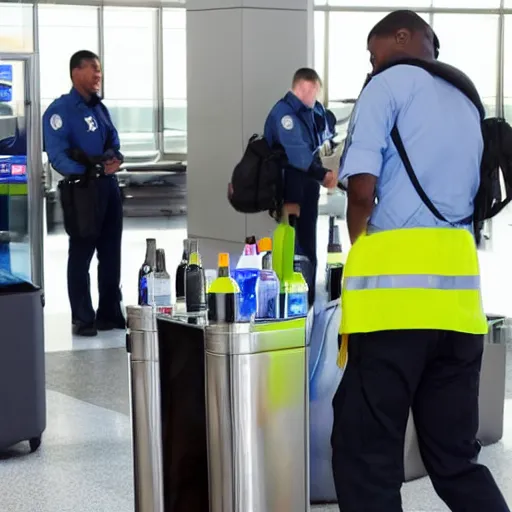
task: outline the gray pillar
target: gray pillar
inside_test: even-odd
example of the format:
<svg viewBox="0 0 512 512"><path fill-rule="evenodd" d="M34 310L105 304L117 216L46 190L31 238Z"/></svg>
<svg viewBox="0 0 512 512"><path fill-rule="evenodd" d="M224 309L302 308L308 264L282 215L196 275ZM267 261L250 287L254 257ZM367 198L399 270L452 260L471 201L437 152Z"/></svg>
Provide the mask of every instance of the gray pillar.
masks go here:
<svg viewBox="0 0 512 512"><path fill-rule="evenodd" d="M300 67L313 65L313 0L187 0L188 132L188 236L200 239L200 247L206 266L215 265L214 253L221 250L238 254L245 237L250 234L262 236L273 231L274 224L267 214L246 216L235 212L226 200L227 187L233 168L240 159L249 137L255 133L262 133L266 116L273 105L290 87L293 74Z"/></svg>

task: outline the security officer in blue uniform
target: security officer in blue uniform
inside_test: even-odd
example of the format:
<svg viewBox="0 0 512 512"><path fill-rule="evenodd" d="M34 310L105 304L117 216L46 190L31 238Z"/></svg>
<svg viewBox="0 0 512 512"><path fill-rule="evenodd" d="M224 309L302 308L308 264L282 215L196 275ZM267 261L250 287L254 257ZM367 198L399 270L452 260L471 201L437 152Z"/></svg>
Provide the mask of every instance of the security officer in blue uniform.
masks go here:
<svg viewBox="0 0 512 512"><path fill-rule="evenodd" d="M482 352L482 338L461 333L445 336L442 331L396 330L350 336L348 362L340 387L334 398L334 423L332 437L334 477L340 510L344 512L402 512L400 491L404 477L404 440L410 407L416 414L419 446L435 490L451 510L470 512L509 512L508 507L488 469L477 462L479 444L476 439L478 424L478 383ZM386 17L369 33L368 46L375 74L364 88L354 109L340 170L340 180L348 182L348 228L352 243L365 233L370 236L404 228L449 228L453 226L436 218L415 190L391 138L391 132L396 122L414 170L426 193L446 219L454 222L472 215L474 198L479 186L482 136L478 111L466 96L450 84L415 66L398 65L378 73L386 64L403 56L432 61L436 55L435 34L423 19L412 11L396 11ZM427 509L418 502L418 509Z"/></svg>
<svg viewBox="0 0 512 512"><path fill-rule="evenodd" d="M97 195L97 236L69 236L68 275L68 290L72 313L73 331L76 335L95 336L98 330L125 329L125 321L121 308L120 276L121 266L121 246L123 215L121 194L115 174L123 161L118 133L106 108L99 97L102 75L99 59L93 52L79 51L70 58L70 70L73 87L69 93L62 96L50 105L43 116L43 129L44 145L50 161L55 170L65 177L83 176L89 167L74 156L77 152L96 162L97 174L95 184ZM95 314L91 301L89 269L91 260L96 251L98 260L98 277L99 299L98 309Z"/></svg>
<svg viewBox="0 0 512 512"><path fill-rule="evenodd" d="M272 108L265 123L264 136L270 147L281 146L285 151L288 160L284 170L284 210L289 215L296 215L298 219L296 227L297 254L304 256L309 260L311 270L305 274L309 289L309 300L311 306L314 302L317 259L316 251L317 247L317 226L320 185L330 188L337 187L337 169L333 170L324 168L320 158L319 150L325 139L324 132L319 129L315 113L315 108L321 87L321 81L315 70L307 68L301 68L295 73L292 84L292 89Z"/></svg>

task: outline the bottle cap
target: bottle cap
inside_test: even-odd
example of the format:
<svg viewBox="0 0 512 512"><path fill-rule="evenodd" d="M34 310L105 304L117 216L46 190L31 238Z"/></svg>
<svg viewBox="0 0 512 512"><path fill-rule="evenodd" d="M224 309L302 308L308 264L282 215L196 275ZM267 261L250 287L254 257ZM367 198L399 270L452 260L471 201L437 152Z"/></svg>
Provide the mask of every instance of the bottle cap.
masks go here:
<svg viewBox="0 0 512 512"><path fill-rule="evenodd" d="M272 239L270 238L263 238L259 240L258 245L258 249L260 253L272 251Z"/></svg>
<svg viewBox="0 0 512 512"><path fill-rule="evenodd" d="M227 253L219 253L218 258L218 267L221 268L225 268L229 267L229 254Z"/></svg>

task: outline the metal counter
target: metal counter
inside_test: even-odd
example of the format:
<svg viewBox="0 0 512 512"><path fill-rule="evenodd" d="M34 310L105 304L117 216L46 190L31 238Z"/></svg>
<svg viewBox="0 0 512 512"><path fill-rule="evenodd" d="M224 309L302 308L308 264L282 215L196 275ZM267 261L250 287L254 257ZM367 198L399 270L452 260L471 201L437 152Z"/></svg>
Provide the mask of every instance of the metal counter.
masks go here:
<svg viewBox="0 0 512 512"><path fill-rule="evenodd" d="M131 373L136 512L305 512L309 510L308 381L307 374L306 319L257 324L209 325L202 316L184 316L180 318L157 317L150 307L128 307L129 327L127 349L131 356Z"/></svg>

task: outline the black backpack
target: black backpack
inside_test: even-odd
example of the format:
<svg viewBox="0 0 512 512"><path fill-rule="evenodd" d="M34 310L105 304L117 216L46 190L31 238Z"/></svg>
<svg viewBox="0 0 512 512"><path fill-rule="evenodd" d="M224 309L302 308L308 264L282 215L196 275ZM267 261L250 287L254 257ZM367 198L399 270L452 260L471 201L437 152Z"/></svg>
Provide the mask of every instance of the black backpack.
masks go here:
<svg viewBox="0 0 512 512"><path fill-rule="evenodd" d="M248 214L270 211L277 212L281 211L283 192L283 166L287 158L283 148L271 148L265 138L254 134L249 141L247 147L241 160L234 169L228 191L228 200L235 210L241 213Z"/></svg>
<svg viewBox="0 0 512 512"><path fill-rule="evenodd" d="M471 80L463 72L452 66L438 61L425 61L417 59L402 59L393 62L380 70L377 74L396 65L410 65L422 68L433 75L442 78L457 88L471 100L478 110L480 115L484 145L480 177L480 186L475 199L473 216L451 224L469 224L473 223L476 241L480 244L483 222L497 215L512 199L512 128L503 118L485 118L485 110L476 88ZM398 130L395 123L391 136L413 185L423 202L438 219L443 221L448 222L432 203L421 186L414 172Z"/></svg>

